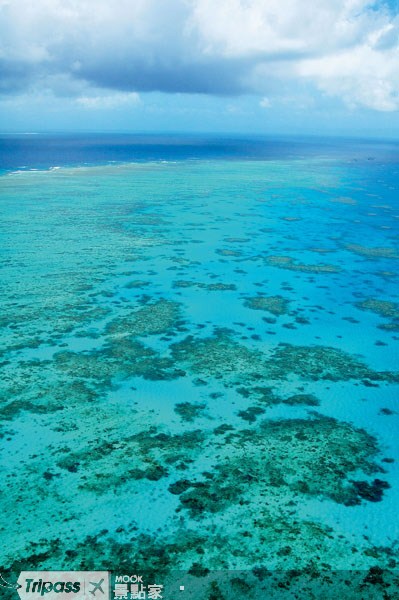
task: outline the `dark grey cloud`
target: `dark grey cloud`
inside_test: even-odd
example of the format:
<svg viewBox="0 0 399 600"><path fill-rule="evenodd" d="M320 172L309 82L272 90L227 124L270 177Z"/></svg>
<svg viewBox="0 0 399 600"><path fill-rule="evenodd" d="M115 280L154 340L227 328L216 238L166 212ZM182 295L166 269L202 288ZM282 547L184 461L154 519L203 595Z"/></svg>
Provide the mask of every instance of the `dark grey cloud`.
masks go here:
<svg viewBox="0 0 399 600"><path fill-rule="evenodd" d="M13 94L25 91L26 87L32 84L35 78L35 73L26 62L20 61L11 61L0 59L0 93L7 94Z"/></svg>
<svg viewBox="0 0 399 600"><path fill-rule="evenodd" d="M229 95L234 95L246 92L245 78L252 63L245 60L214 60L195 62L189 64L165 63L161 60L155 64L131 59L128 63L96 64L92 66L83 66L79 71L78 76L97 86L129 91L133 90L143 92L161 91L168 93L191 93Z"/></svg>

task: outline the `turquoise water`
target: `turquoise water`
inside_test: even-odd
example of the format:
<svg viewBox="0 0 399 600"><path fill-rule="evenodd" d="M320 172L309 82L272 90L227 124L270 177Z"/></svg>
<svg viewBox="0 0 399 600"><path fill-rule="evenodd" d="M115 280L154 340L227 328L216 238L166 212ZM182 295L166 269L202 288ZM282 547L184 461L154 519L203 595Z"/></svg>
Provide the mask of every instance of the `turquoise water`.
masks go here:
<svg viewBox="0 0 399 600"><path fill-rule="evenodd" d="M156 572L164 582L176 571L200 575L216 571L252 571L256 566L283 572L292 569L364 571L396 568L398 558L398 382L397 342L399 338L398 267L398 162L342 160L324 155L296 159L151 161L6 173L1 178L1 245L3 258L1 415L3 494L0 527L2 537L0 571L16 573L22 568L65 569L88 568ZM346 597L360 597L350 589Z"/></svg>

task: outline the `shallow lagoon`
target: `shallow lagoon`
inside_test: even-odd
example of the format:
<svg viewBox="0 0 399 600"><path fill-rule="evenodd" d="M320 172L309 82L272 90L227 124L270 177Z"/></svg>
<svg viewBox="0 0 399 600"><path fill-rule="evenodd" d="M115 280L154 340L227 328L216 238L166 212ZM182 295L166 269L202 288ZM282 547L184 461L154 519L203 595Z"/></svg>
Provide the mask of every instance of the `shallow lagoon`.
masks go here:
<svg viewBox="0 0 399 600"><path fill-rule="evenodd" d="M217 590L210 578L213 572L246 572L261 586L258 568L285 573L311 569L315 577L338 569L363 572L370 597L379 597L385 581L374 577L375 569L397 569L399 481L397 436L399 371L397 358L398 322L398 163L378 159L371 161L319 157L271 160L211 160L129 163L7 173L1 177L2 201L1 242L3 250L1 456L5 492L1 514L1 573L25 569L120 568L128 563L168 581L179 570L203 586L186 597L217 597ZM346 598L358 597L350 581L339 593ZM250 597L249 591L233 587L228 597Z"/></svg>

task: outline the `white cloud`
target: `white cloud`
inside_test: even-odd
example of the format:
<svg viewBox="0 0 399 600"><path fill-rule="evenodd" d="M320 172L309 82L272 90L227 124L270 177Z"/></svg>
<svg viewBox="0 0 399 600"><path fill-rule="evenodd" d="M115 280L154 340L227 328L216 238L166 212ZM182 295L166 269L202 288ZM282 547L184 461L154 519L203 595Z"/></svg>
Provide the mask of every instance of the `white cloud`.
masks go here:
<svg viewBox="0 0 399 600"><path fill-rule="evenodd" d="M3 94L50 89L56 94L75 96L80 105L92 109L135 102L135 92L158 91L233 95L243 93L254 93L268 98L283 96L282 90L293 83L318 88L322 93L340 98L351 107L362 106L381 111L399 110L399 18L381 3L375 5L369 0L319 0L315 3L296 0L109 0L0 0L0 75Z"/></svg>
<svg viewBox="0 0 399 600"><path fill-rule="evenodd" d="M383 53L370 45L364 44L353 49L340 52L330 56L302 61L298 66L298 74L315 82L319 88L327 94L341 97L351 108L361 105L378 111L393 111L399 109L399 45L386 49Z"/></svg>
<svg viewBox="0 0 399 600"><path fill-rule="evenodd" d="M194 4L192 20L195 26L200 32L206 51L220 53L229 56L240 56L247 54L261 54L273 56L283 56L332 50L336 48L355 44L372 25L367 10L368 2L364 0L318 0L317 5L299 0L231 0L197 0Z"/></svg>
<svg viewBox="0 0 399 600"><path fill-rule="evenodd" d="M140 97L138 93L134 92L122 93L106 94L83 96L76 97L76 103L81 106L88 109L107 109L130 105L136 105L140 103Z"/></svg>
<svg viewBox="0 0 399 600"><path fill-rule="evenodd" d="M265 108L270 108L272 104L271 103L270 99L266 97L263 97L260 101L259 103L260 107Z"/></svg>

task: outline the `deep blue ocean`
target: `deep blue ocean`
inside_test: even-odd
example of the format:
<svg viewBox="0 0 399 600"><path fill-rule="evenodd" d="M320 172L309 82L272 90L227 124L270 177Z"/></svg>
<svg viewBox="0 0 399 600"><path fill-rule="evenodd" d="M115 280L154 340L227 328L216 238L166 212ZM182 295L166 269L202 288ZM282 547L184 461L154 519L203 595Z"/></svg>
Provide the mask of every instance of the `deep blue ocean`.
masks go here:
<svg viewBox="0 0 399 600"><path fill-rule="evenodd" d="M56 166L71 166L104 164L112 162L139 162L163 160L173 161L186 160L239 159L252 160L293 159L316 157L327 157L345 160L383 160L389 162L397 160L399 152L399 142L389 141L307 137L299 138L280 137L274 138L246 136L188 135L81 134L10 134L0 136L0 171L37 168L44 169Z"/></svg>
<svg viewBox="0 0 399 600"><path fill-rule="evenodd" d="M165 584L165 600L292 598L378 599L398 597L399 398L399 146L398 142L305 138L83 134L79 135L4 135L0 137L1 348L0 353L0 468L3 493L0 506L0 573L14 582L20 570L111 570L117 573L148 573L148 583ZM293 596L278 595L289 587Z"/></svg>

